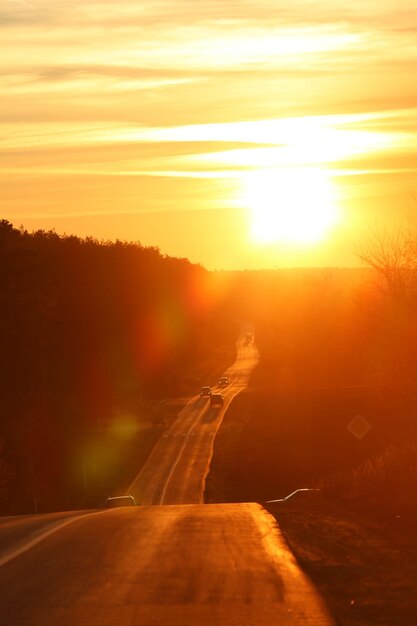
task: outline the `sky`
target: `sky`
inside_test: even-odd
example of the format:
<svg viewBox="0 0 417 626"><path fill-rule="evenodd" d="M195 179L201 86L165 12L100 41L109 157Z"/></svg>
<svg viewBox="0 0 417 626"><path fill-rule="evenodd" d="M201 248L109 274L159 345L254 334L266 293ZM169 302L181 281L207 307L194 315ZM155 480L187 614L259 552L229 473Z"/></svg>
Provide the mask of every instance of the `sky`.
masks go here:
<svg viewBox="0 0 417 626"><path fill-rule="evenodd" d="M31 230L41 228L103 239L128 239L159 247L163 253L190 259L212 269L243 269L300 265L357 265L359 252L374 229L396 228L417 205L417 0L350 0L204 0L0 0L0 217Z"/></svg>

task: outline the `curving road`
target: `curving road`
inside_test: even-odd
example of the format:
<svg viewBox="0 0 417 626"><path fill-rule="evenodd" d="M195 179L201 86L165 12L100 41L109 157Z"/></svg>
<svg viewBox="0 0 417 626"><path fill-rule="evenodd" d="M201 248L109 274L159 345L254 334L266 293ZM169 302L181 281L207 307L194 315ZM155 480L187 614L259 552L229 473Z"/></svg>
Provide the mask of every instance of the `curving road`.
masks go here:
<svg viewBox="0 0 417 626"><path fill-rule="evenodd" d="M209 407L209 400L194 396L180 413L169 429L158 441L141 471L127 490L142 504L172 504L203 503L204 485L211 458L214 438L229 404L235 396L247 386L250 374L259 359L258 351L252 339L247 340L245 331L243 331L236 345L237 351L236 362L225 372L231 384L225 389L212 388L214 392L221 393L225 399L225 404L221 410Z"/></svg>
<svg viewBox="0 0 417 626"><path fill-rule="evenodd" d="M46 515L0 518L0 625L9 626L210 626L333 626L333 622L315 589L298 567L273 518L259 504L201 504L215 435L227 406L235 395L246 386L250 372L258 360L258 353L252 341L239 339L236 363L227 372L232 384L224 391L226 402L222 411L210 409L207 401L195 397L190 401L155 448L130 489L139 500L150 505L170 504L170 506L144 506L109 510L59 513Z"/></svg>

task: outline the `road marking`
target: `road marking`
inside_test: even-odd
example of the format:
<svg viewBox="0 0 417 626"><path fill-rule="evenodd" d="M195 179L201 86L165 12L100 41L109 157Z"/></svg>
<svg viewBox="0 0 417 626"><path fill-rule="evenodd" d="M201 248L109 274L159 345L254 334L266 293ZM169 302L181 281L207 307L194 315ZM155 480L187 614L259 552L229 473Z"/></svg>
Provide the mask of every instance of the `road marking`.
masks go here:
<svg viewBox="0 0 417 626"><path fill-rule="evenodd" d="M175 437L176 435L170 431L177 427L176 426L176 422L180 419L183 412L194 403L198 404L197 403L200 398L199 396L192 396L188 401L174 420L170 426L166 435L168 437ZM146 474L146 470L151 458L150 456L144 465L134 479L126 492L126 494L134 493L135 489L135 484L140 482L142 473ZM159 438L155 445L154 450L152 450L151 455L152 455L152 453L158 445L161 440ZM156 488L154 488L151 498L151 504L153 504L153 498Z"/></svg>
<svg viewBox="0 0 417 626"><path fill-rule="evenodd" d="M92 513L79 515L66 520L65 521L54 526L48 530L42 533L30 541L12 551L0 558L0 567L1 567L46 539L53 534L79 520L96 515L102 514L106 511L100 511Z"/></svg>
<svg viewBox="0 0 417 626"><path fill-rule="evenodd" d="M206 405L198 414L196 418L191 425L189 430L187 434L185 435L185 439L183 444L180 450L168 476L163 489L160 497L159 504L162 505L167 489L168 485L184 451L187 444L189 438L195 426L205 412L206 410Z"/></svg>
<svg viewBox="0 0 417 626"><path fill-rule="evenodd" d="M196 435L200 433L192 431L203 413L207 408L208 402L204 400L204 405L201 413L192 424L184 440L169 474L167 478L163 478L170 469L165 467L166 458L159 453L164 449L162 436L159 438L147 461L133 481L126 493L134 493L139 489L144 499L149 505L163 505L169 483L191 436L197 441ZM259 360L259 354L254 345L242 351L243 341L239 338L236 343L237 353L235 363L225 371L223 375L228 376L230 381L228 388L224 390L225 394L225 404L216 420L217 426L213 423L215 430L211 435L206 429L202 434L210 444L209 455L209 461L202 478L202 488L203 492L213 452L213 442L225 412L230 403L247 385L250 373ZM167 437L171 438L171 444L163 442L169 446L169 457L172 451L175 455L176 444L181 445L181 441L173 441L177 437L181 437L180 433L171 432L182 426L184 421L188 421L187 408L197 408L203 404L203 400L198 396L193 396L188 401L171 425L166 433ZM198 497L203 501L202 492ZM151 473L153 480L148 479Z"/></svg>
<svg viewBox="0 0 417 626"><path fill-rule="evenodd" d="M210 465L213 455L214 440L222 422L225 414L229 406L233 400L241 391L247 387L249 377L247 375L244 381L240 382L242 378L242 373L239 371L233 375L233 381L228 388L231 392L225 399L225 403L220 411L214 433L212 434L213 442L210 449L209 458L205 472L202 479L202 494L204 494L205 486L205 482L209 471ZM191 426L187 434L183 444L173 465L165 483L160 497L159 504L162 505L164 500L169 483L180 460L190 437L197 434L192 432L195 426L203 414L206 410L207 406L205 406ZM189 401L192 402L194 398Z"/></svg>
<svg viewBox="0 0 417 626"><path fill-rule="evenodd" d="M228 409L230 405L233 401L241 392L247 385L247 381L245 385L240 385L240 389L233 390L233 387L238 387L238 385L233 385L231 390L231 394L225 398L225 403L223 407L220 412L218 420L215 426L215 430L209 433L211 435L212 441L210 448L208 461L202 480L201 502L204 502L204 496L206 484L207 477L210 471L210 467L214 452L214 444L216 436L219 430Z"/></svg>

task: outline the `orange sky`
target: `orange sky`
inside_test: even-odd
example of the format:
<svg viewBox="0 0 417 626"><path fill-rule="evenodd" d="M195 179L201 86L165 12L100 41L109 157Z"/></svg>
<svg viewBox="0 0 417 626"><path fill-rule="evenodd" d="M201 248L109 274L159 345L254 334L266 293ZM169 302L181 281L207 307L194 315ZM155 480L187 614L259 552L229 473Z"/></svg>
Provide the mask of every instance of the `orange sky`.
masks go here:
<svg viewBox="0 0 417 626"><path fill-rule="evenodd" d="M417 171L417 1L325 0L211 0L200 2L193 0L3 0L0 6L0 109L1 217L30 229L39 227L108 239L132 239L213 268L235 269L289 265L348 265L357 263L356 251L372 226L397 223L416 203ZM328 218L317 238L308 237ZM332 216L322 218L325 202Z"/></svg>

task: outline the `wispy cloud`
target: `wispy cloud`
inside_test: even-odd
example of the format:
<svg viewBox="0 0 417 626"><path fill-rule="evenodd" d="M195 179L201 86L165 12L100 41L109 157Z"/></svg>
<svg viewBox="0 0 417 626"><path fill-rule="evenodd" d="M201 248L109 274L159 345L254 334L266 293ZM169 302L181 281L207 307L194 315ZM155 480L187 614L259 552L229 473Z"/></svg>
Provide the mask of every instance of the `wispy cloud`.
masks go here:
<svg viewBox="0 0 417 626"><path fill-rule="evenodd" d="M162 127L153 127L104 122L100 123L54 123L0 124L1 137L0 148L15 164L8 168L9 173L18 171L17 164L25 150L32 163L30 172L40 171L41 166L51 174L74 173L89 175L133 175L211 177L213 171L233 177L239 170L258 168L281 168L323 164L330 168L354 159L362 160L364 169L369 168L369 160L378 155L385 155L414 154L417 150L417 129L407 129L406 121L416 117L416 109L377 112L282 118L254 121ZM74 150L78 155L78 166L65 164L73 160ZM29 172L23 161L21 171Z"/></svg>
<svg viewBox="0 0 417 626"><path fill-rule="evenodd" d="M78 201L81 213L91 202L111 211L112 198L117 197L117 210L131 210L137 201L148 208L171 205L198 206L202 196L210 206L229 201L224 186L250 168L322 164L339 176L394 176L414 172L417 159L417 83L414 79L417 56L417 12L415 0L388 0L379 4L371 0L349 3L344 0L294 0L285 3L274 0L118 0L70 0L4 0L0 9L0 156L10 206L20 209L42 203ZM36 194L17 192L15 182L19 173ZM216 197L216 181L223 191ZM50 188L45 181L54 179Z"/></svg>

